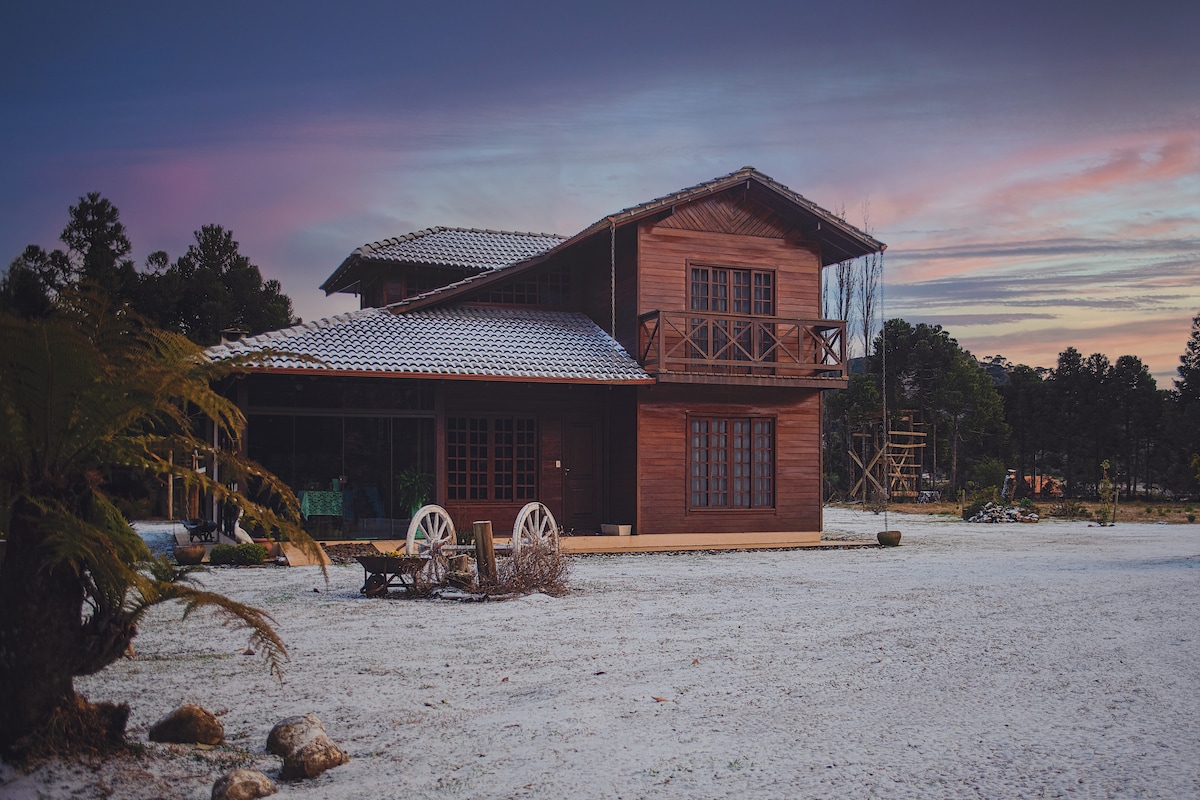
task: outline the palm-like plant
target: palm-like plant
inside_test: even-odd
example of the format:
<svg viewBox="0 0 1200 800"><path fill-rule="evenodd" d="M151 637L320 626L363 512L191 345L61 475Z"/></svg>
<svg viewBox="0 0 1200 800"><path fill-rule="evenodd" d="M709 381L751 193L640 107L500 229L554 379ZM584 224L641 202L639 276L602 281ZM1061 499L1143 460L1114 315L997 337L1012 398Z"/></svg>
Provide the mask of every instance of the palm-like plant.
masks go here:
<svg viewBox="0 0 1200 800"><path fill-rule="evenodd" d="M246 626L274 672L279 670L287 652L265 613L191 584L191 573L176 570L166 560L152 561L146 545L105 495L105 473L114 466L164 478L171 474L186 485L236 502L251 520L280 531L310 551L317 547L299 526L298 503L288 487L238 453L244 419L236 405L214 389L217 381L246 364L235 361L213 363L185 337L153 328L128 311L109 304L102 293L83 291L61 295L51 316L33 321L0 314L0 498L8 513L6 555L0 567L0 752L11 753L121 739L128 709L93 706L75 695L72 678L101 670L125 653L147 608L162 601L181 601L187 613L207 606ZM209 438L196 423L207 419L233 446L216 454L223 474L259 489L253 498L174 463L169 453L210 449Z"/></svg>

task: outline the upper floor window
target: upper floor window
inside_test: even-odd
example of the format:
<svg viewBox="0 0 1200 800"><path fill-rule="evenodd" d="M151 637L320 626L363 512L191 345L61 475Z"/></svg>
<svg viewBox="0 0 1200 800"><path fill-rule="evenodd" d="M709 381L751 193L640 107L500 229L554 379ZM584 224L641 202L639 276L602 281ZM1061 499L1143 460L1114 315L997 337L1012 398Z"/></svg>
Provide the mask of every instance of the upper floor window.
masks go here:
<svg viewBox="0 0 1200 800"><path fill-rule="evenodd" d="M569 302L571 293L569 273L564 269L558 268L533 276L509 282L480 295L478 301L484 303L493 303L511 305L549 306L566 306Z"/></svg>
<svg viewBox="0 0 1200 800"><path fill-rule="evenodd" d="M774 294L774 273L770 271L719 267L693 266L690 270L690 310L743 315L774 316L775 311Z"/></svg>

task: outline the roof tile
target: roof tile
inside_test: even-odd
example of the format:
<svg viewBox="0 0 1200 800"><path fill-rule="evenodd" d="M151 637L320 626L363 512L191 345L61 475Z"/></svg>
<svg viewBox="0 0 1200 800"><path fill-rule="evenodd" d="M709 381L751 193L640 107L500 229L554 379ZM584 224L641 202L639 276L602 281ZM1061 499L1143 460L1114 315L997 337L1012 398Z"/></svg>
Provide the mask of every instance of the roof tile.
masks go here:
<svg viewBox="0 0 1200 800"><path fill-rule="evenodd" d="M524 378L534 380L604 382L647 381L652 380L616 341L583 313L514 308L445 307L395 314L383 309L370 308L208 348L209 357L216 359L274 350L261 363L268 368L344 372L362 372ZM317 358L319 362L300 360L297 355Z"/></svg>
<svg viewBox="0 0 1200 800"><path fill-rule="evenodd" d="M468 268L486 271L501 268L537 256L560 243L565 238L555 234L533 233L439 227L367 244L357 249L351 254L362 259L430 264Z"/></svg>

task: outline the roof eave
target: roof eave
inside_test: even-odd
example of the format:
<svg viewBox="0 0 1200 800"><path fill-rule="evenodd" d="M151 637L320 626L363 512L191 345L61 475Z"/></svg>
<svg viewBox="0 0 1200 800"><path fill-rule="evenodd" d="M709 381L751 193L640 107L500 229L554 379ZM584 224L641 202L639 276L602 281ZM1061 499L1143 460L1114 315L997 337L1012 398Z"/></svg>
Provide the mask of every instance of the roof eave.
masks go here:
<svg viewBox="0 0 1200 800"><path fill-rule="evenodd" d="M276 375L343 377L373 377L393 379L400 378L435 380L572 384L583 385L643 385L655 383L653 376L633 376L626 378L570 378L555 376L501 375L423 372L399 370L359 370L322 367L274 367L267 365L240 368L238 373L256 373Z"/></svg>

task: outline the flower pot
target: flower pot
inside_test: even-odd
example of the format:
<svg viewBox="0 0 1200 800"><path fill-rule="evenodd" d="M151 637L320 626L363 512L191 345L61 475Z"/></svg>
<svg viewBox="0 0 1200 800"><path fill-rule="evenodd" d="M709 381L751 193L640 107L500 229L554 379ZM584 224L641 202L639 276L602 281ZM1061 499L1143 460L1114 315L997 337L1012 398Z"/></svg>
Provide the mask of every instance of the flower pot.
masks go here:
<svg viewBox="0 0 1200 800"><path fill-rule="evenodd" d="M886 531L881 531L877 533L877 539L880 545L888 547L899 546L901 538L901 532L897 530L890 530Z"/></svg>
<svg viewBox="0 0 1200 800"><path fill-rule="evenodd" d="M176 545L174 549L174 554L176 562L180 565L198 565L202 562L206 554L206 549L204 545Z"/></svg>

